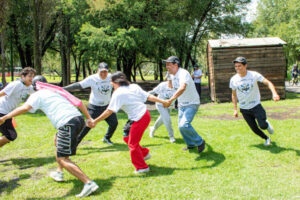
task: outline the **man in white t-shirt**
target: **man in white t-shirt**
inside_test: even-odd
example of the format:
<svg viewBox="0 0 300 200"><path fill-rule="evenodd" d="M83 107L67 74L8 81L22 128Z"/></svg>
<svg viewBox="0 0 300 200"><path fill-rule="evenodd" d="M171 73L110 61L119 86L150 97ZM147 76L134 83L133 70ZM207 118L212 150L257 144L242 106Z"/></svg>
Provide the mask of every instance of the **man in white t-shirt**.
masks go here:
<svg viewBox="0 0 300 200"><path fill-rule="evenodd" d="M201 138L194 128L192 127L191 123L193 119L197 112L200 105L200 99L196 89L192 78L188 71L180 67L180 60L175 56L171 56L163 61L166 65L168 72L171 76L173 86L176 90L175 94L167 101L168 103L163 105L168 108L174 100L178 98L179 109L178 118L178 124L180 132L187 146L183 150L191 149L197 147L199 154L205 149L205 140Z"/></svg>
<svg viewBox="0 0 300 200"><path fill-rule="evenodd" d="M70 91L77 89L91 88L91 92L88 107L88 111L92 118L96 118L102 114L106 109L111 99L112 87L110 83L111 81L111 76L108 72L108 64L104 62L101 62L98 67L98 72L77 83L72 84L68 86L64 87L65 90ZM104 120L109 126L105 135L102 141L108 144L113 145L111 138L117 127L118 123L117 117L115 113L114 113ZM78 139L78 143L82 142L81 141L90 130L86 125L80 134Z"/></svg>
<svg viewBox="0 0 300 200"><path fill-rule="evenodd" d="M77 165L69 159L69 156L76 155L77 142L77 138L85 123L82 115L66 98L55 92L47 89L41 89L31 95L23 105L17 108L6 115L0 118L0 124L3 124L7 120L27 112L35 113L39 109L43 111L50 120L53 125L58 131L55 138L57 155L56 153L56 160L59 166L57 171L50 172L50 176L56 181L63 181L63 168L65 169L84 183L84 187L81 193L75 196L79 197L83 197L87 196L98 189L98 185L93 181L91 181ZM88 124L92 120L84 104L82 102L78 107L82 113L86 116ZM43 76L39 75L34 78L32 83L35 88L37 82L47 82Z"/></svg>
<svg viewBox="0 0 300 200"><path fill-rule="evenodd" d="M234 107L234 116L238 118L237 101L239 101L240 111L253 132L265 140L264 145L268 146L271 142L270 138L262 131L258 128L257 121L260 127L263 130L267 129L270 134L275 133L271 125L267 120L266 113L260 102L260 94L257 82L259 81L268 86L272 93L274 101L279 101L280 99L273 84L267 79L263 77L260 73L253 71L247 70L247 62L246 58L242 57L238 57L233 61L237 74L231 78L229 87L232 89L232 99Z"/></svg>
<svg viewBox="0 0 300 200"><path fill-rule="evenodd" d="M192 73L192 77L194 81L197 92L198 92L199 98L201 98L201 85L202 71L196 63L194 66L194 72Z"/></svg>
<svg viewBox="0 0 300 200"><path fill-rule="evenodd" d="M7 114L17 107L21 102L24 102L29 95L30 94L34 92L32 86L32 80L36 73L34 69L30 67L25 67L21 72L21 79L19 80L14 81L8 84L4 89L0 91L0 117L1 117ZM17 133L12 123L12 119L10 119L0 126L0 132L4 135L0 137L0 148L11 141L14 141L17 137Z"/></svg>

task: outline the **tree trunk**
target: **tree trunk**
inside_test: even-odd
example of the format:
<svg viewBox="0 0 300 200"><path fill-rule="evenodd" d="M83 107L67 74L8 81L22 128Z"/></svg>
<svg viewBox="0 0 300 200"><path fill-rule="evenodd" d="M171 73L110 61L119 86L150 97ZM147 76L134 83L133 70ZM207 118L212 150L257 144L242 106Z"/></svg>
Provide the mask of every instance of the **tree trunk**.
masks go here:
<svg viewBox="0 0 300 200"><path fill-rule="evenodd" d="M87 62L87 67L89 75L92 75L92 72L89 62Z"/></svg>
<svg viewBox="0 0 300 200"><path fill-rule="evenodd" d="M159 67L159 69L160 81L164 81L163 72L163 64L161 60L160 60L158 65Z"/></svg>
<svg viewBox="0 0 300 200"><path fill-rule="evenodd" d="M83 77L85 80L86 76L86 63L84 60L82 63Z"/></svg>
<svg viewBox="0 0 300 200"><path fill-rule="evenodd" d="M41 45L42 47L41 40L40 30L41 20L41 12L42 0L32 0L33 4L33 31L34 43L33 47L34 55L34 66L36 70L37 74L41 74L42 68L41 69L42 62L41 64L42 55L41 57L42 50Z"/></svg>
<svg viewBox="0 0 300 200"><path fill-rule="evenodd" d="M5 49L5 44L4 46L5 38L5 29L3 28L0 34L1 34L1 59L2 63L1 61L2 69L1 67L2 79L2 83L4 87L6 84L6 79L5 75L6 67Z"/></svg>
<svg viewBox="0 0 300 200"><path fill-rule="evenodd" d="M141 66L139 64L138 69L142 80L145 81L145 80L142 73Z"/></svg>
<svg viewBox="0 0 300 200"><path fill-rule="evenodd" d="M26 44L25 47L26 59L26 63L25 67L26 67L30 66L28 67L33 67L34 69L34 66L32 62L32 50L30 45L28 44Z"/></svg>

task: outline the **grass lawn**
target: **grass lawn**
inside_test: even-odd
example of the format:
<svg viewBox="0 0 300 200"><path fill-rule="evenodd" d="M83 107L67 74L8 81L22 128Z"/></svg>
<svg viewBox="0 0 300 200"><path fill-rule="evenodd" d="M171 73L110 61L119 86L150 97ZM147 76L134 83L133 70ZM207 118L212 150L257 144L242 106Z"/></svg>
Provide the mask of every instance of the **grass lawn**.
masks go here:
<svg viewBox="0 0 300 200"><path fill-rule="evenodd" d="M212 103L201 105L199 111L193 121L193 126L207 142L206 150L199 155L194 149L188 152L181 151L185 145L177 127L177 111L172 112L173 125L177 142L173 144L169 142L165 126L158 129L154 138L149 138L148 129L140 143L150 149L152 157L148 162L151 171L144 175L133 175L134 168L130 161L129 149L122 140L122 128L127 119L124 113L118 113L119 125L112 139L115 145L111 146L102 143L101 140L107 128L106 122L102 122L88 134L78 149L77 155L72 158L90 178L96 181L100 189L85 199L219 199L300 199L300 135L299 126L300 122L299 103L300 96L295 94L288 94L289 99L276 102L266 100L262 103L276 132L272 137L272 145L268 147L263 146L264 141L252 133L244 120L240 116L237 120L232 117L233 112L231 103L216 104ZM17 140L0 149L1 154L0 165L0 199L75 199L75 195L81 191L83 184L65 171L65 182L59 183L53 181L46 175L57 166L55 161L53 139L56 132L46 117L42 113L37 114L26 114L16 118L18 135ZM158 111L151 111L152 120L151 125L158 116Z"/></svg>

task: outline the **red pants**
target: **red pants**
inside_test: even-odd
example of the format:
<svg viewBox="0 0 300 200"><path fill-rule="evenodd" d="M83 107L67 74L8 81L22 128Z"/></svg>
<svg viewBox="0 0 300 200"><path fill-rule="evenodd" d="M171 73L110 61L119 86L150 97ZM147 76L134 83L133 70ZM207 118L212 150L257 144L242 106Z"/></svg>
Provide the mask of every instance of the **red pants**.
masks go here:
<svg viewBox="0 0 300 200"><path fill-rule="evenodd" d="M131 160L136 169L135 170L148 168L148 165L145 163L144 158L149 152L149 149L141 147L139 143L142 138L144 132L148 126L151 120L151 117L149 111L147 110L143 117L138 121L137 122L133 122L130 129L129 136L123 138L126 143L127 143L130 150Z"/></svg>

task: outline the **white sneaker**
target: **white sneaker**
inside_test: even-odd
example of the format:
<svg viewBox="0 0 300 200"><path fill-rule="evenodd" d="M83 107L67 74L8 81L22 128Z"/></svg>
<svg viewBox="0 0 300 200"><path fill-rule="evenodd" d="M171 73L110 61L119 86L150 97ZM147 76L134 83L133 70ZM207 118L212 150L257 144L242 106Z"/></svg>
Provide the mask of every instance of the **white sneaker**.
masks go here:
<svg viewBox="0 0 300 200"><path fill-rule="evenodd" d="M151 154L149 152L144 158L145 161L150 159L151 158Z"/></svg>
<svg viewBox="0 0 300 200"><path fill-rule="evenodd" d="M268 125L267 131L271 134L275 133L274 132L274 130L272 126L268 120L266 120L266 121Z"/></svg>
<svg viewBox="0 0 300 200"><path fill-rule="evenodd" d="M174 137L170 137L170 141L171 143L175 143L176 141Z"/></svg>
<svg viewBox="0 0 300 200"><path fill-rule="evenodd" d="M150 171L150 170L149 166L148 168L136 170L133 172L136 174L146 173Z"/></svg>
<svg viewBox="0 0 300 200"><path fill-rule="evenodd" d="M150 133L149 131L149 135L152 139L154 136L154 131L155 131L153 126L151 126L150 128L149 126Z"/></svg>
<svg viewBox="0 0 300 200"><path fill-rule="evenodd" d="M63 176L63 172L53 171L51 172L50 172L49 176L54 179L54 180L59 182L64 181Z"/></svg>
<svg viewBox="0 0 300 200"><path fill-rule="evenodd" d="M89 183L84 184L84 186L80 194L77 194L76 197L85 197L89 195L93 192L97 190L99 187L94 181L90 181Z"/></svg>
<svg viewBox="0 0 300 200"><path fill-rule="evenodd" d="M268 137L265 141L264 145L267 146L269 146L271 143L271 139Z"/></svg>

